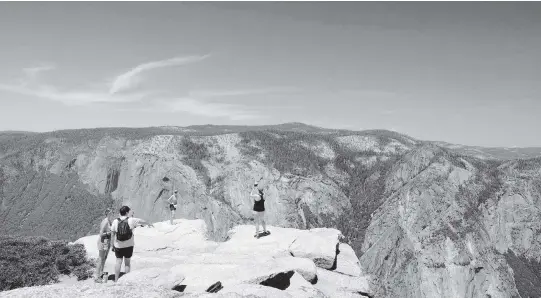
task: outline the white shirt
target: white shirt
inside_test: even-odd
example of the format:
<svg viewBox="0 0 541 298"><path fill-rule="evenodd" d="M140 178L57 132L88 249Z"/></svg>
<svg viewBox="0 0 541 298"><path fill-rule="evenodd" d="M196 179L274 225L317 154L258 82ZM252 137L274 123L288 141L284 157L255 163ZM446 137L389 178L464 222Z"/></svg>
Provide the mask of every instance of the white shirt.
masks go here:
<svg viewBox="0 0 541 298"><path fill-rule="evenodd" d="M134 240L135 234L133 234L131 238L125 241L120 241L115 238L114 246L117 248L122 248L134 246ZM128 218L128 224L132 230L132 232L139 224L142 220L143 219L129 217L131 218ZM115 219L112 224L111 227L111 231L115 232L116 234L118 231L118 219ZM120 220L124 220L127 216L120 216Z"/></svg>
<svg viewBox="0 0 541 298"><path fill-rule="evenodd" d="M177 196L176 198L176 194L173 194L168 200L169 203L175 205L177 205L178 201Z"/></svg>

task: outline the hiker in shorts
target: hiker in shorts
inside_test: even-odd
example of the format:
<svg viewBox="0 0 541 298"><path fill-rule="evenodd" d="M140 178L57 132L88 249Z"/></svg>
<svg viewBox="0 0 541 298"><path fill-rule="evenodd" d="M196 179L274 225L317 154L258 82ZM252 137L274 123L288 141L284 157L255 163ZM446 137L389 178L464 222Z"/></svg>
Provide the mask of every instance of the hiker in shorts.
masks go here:
<svg viewBox="0 0 541 298"><path fill-rule="evenodd" d="M258 184L256 181L252 190L250 196L254 198L254 204L253 208L256 226L256 233L254 237L258 238L262 235L259 234L259 226L262 225L263 229L263 235L271 234L267 230L264 216L265 214L265 208L264 203L265 201L263 197L263 190L258 188Z"/></svg>
<svg viewBox="0 0 541 298"><path fill-rule="evenodd" d="M99 258L96 270L95 282L102 282L103 272L104 267L108 254L110 248L111 240L111 224L113 220L114 213L113 213L112 209L107 209L104 213L105 218L102 221L101 220L97 246L98 245Z"/></svg>
<svg viewBox="0 0 541 298"><path fill-rule="evenodd" d="M131 263L130 263L134 247L134 237L133 230L138 226L142 226L146 225L153 228L153 225L141 219L137 218L129 217L130 209L127 205L120 208L120 217L114 220L111 226L113 249L116 257L115 272L115 282L118 280L122 263L124 260L125 272L126 274L130 272L131 267Z"/></svg>
<svg viewBox="0 0 541 298"><path fill-rule="evenodd" d="M170 222L172 226L173 224L173 220L175 216L175 212L178 204L178 200L177 196L178 194L178 190L174 190L174 192L172 196L166 201L169 203L170 213Z"/></svg>

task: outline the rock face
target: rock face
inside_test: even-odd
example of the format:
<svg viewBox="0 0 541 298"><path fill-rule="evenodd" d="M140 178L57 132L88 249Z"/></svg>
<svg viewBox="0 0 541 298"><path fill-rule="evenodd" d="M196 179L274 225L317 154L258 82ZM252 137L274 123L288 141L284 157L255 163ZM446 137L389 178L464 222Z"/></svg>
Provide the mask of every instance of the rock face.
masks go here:
<svg viewBox="0 0 541 298"><path fill-rule="evenodd" d="M163 297L177 297L180 290L187 295L182 297L204 297L206 289L219 280L224 287L217 296L230 297L233 293L241 297L337 297L333 294L340 293L361 297L358 292L370 293L366 276L353 277L318 267L314 261L327 258L325 248L319 253L309 249L309 244L319 241L318 245L334 248L339 231L331 229L299 230L289 228L269 227L274 234L258 239L253 237L254 226L238 226L229 233L229 240L225 242L216 242L208 240L206 234L206 226L202 220L186 220L178 219L173 226L166 222L155 223L154 227L136 228L134 232L135 247L132 259L132 271L120 277L114 292L119 297L129 297L134 292L138 298L154 290ZM58 285L27 288L3 292L0 296L13 297L80 297L110 295L111 282L104 284L95 284L86 281L70 285ZM97 235L82 237L74 243L84 244L90 257L96 257L98 253L96 245ZM310 255L312 259L292 256L290 248L293 242L300 243L296 250L299 254ZM113 273L115 260L113 254L107 260L104 271ZM301 247L306 247L309 251L303 251ZM154 294L148 297L159 297ZM320 241L324 238L328 241Z"/></svg>
<svg viewBox="0 0 541 298"><path fill-rule="evenodd" d="M535 274L539 274L541 254L538 248L541 243L540 208L539 161L513 161L498 165L447 155L440 148L413 151L405 155L388 178L388 198L374 214L367 230L360 260L362 268L376 280L386 281L373 283L375 293L390 297L527 297L541 281ZM519 262L509 262L511 252L518 255ZM529 282L516 283L525 279Z"/></svg>
<svg viewBox="0 0 541 298"><path fill-rule="evenodd" d="M258 150L258 144L245 143L245 139L237 133L213 136L157 135L144 139L131 139L107 137L76 144L66 144L63 138L43 137L43 142L30 146L30 150L4 157L2 168L4 180L1 204L6 226L15 233L32 234L35 222L44 221L43 214L34 215L33 207L39 202L16 199L28 196L28 191L37 192L31 196L32 200L50 195L48 189L53 185L56 192L53 197L58 205L61 197L70 198L80 204L91 202L105 202L92 208L103 210L108 201L117 207L123 204L129 205L137 215L151 221L164 220L170 215L166 201L174 189L178 189L181 197L177 213L179 218L202 218L208 224L210 235L217 239L224 236L230 228L240 223L249 223L252 219L252 199L248 196L254 181L262 178L261 184L265 191L267 222L273 225L306 228L332 222L345 209L350 208L349 200L333 180L322 176L307 177L279 171L266 163L265 157L246 153L247 150ZM29 172L35 172L44 177L59 177L55 181L34 183L36 174L27 179ZM93 217L83 220L98 225L100 212L94 210ZM46 232L51 226L42 225L44 230L37 234L56 238L60 236ZM74 177L75 181L71 182L61 177ZM18 221L29 224L22 228ZM37 209L42 210L49 206Z"/></svg>
<svg viewBox="0 0 541 298"><path fill-rule="evenodd" d="M181 196L177 217L201 220L183 223L185 230L179 234L174 227L160 227L174 237L174 249L169 241L140 229L138 236L154 239L135 247L140 252L170 253L177 250L203 253L195 264L186 263L184 268L193 268L191 277L178 268L170 267L176 276L201 287L208 285L197 266L205 266L221 277L218 253L234 254L230 271L245 282L245 291L260 291L261 286L253 283L293 271L292 280L300 276L309 284L314 280L314 269L335 269L324 271L328 278L343 285L343 289L326 289L324 281L306 289L304 284L297 285L297 294L307 292L335 297L358 294L354 285L340 281L343 276L356 277L370 275L371 293L377 297L534 297L541 291L541 159L509 160L513 152L420 141L389 131L348 132L321 129L298 124L262 128L201 126L186 128L112 129L64 131L42 134L0 135L0 231L13 234L42 235L54 238L68 237L72 240L96 232L102 210L108 206L130 205L137 216L153 221L163 221L169 216L166 201L173 189L179 189ZM253 224L252 203L249 194L253 181L258 179L265 192L267 224L273 226L272 235L258 240L258 245L236 246L235 237L250 238L254 230L243 225ZM254 265L248 256L255 255L270 262L270 266L261 265L261 276L245 275L243 266ZM148 269L171 261L149 255L135 262ZM286 229L280 232L281 241L270 241L279 227L308 229L311 233L299 235ZM324 229L316 233L319 227L338 228L344 237ZM541 151L534 149L522 151L523 156L532 156ZM279 252L279 256L266 260L268 250ZM334 245L318 246L327 240ZM489 159L504 156L506 160Z"/></svg>

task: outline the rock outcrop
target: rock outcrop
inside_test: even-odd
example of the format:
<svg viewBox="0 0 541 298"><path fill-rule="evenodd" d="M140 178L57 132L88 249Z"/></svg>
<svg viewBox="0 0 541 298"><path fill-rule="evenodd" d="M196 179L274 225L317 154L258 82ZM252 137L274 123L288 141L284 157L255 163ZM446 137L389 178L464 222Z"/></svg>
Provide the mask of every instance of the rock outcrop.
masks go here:
<svg viewBox="0 0 541 298"><path fill-rule="evenodd" d="M351 262L341 262L342 258L337 258L335 249L340 235L339 231L332 229L301 230L271 226L272 234L259 239L253 238L254 226L238 226L229 232L229 239L224 242L216 242L208 240L206 226L203 220L186 220L178 219L173 226L166 222L160 222L151 227L139 227L134 230L135 249L132 259L132 271L120 277L118 284L111 289L110 283L94 284L92 280L69 285L58 285L24 288L1 293L0 296L11 297L95 297L100 296L107 297L113 293L119 297L129 297L133 293L138 297L142 297L154 290L162 297L177 297L180 291L188 296L181 297L206 297L206 289L218 281L224 286L214 297L230 297L233 293L241 297L323 297L368 297L359 293L370 293L367 276L350 276L340 272L349 270L360 272L360 267L352 268ZM98 254L96 242L98 235L83 237L75 242L84 245L90 257L96 258ZM329 258L336 262L334 271L318 266L321 260L326 260L331 249L335 254ZM115 259L113 255L107 259L104 271L113 274ZM292 256L292 243L299 243L293 251L306 257ZM323 248L318 251L311 249L314 243ZM350 253L344 259L356 257ZM154 294L147 297L159 297ZM328 267L323 261L322 266Z"/></svg>

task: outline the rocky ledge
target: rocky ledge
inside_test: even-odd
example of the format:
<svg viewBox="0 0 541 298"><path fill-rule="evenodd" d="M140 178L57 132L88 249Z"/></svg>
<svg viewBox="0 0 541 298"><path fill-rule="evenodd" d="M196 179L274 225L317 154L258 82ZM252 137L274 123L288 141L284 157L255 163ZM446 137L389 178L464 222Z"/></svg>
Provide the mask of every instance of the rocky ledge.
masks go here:
<svg viewBox="0 0 541 298"><path fill-rule="evenodd" d="M160 222L151 227L138 228L134 230L135 246L131 272L121 277L117 283L112 282L97 284L90 280L44 286L23 288L0 293L0 297L180 297L362 297L371 297L368 276L363 275L356 255L349 245L340 242L342 237L341 232L335 229L322 228L307 230L302 230L269 226L272 234L258 239L254 238L254 227L246 225L237 226L228 232L228 239L224 242L211 242L207 236L207 228L204 220L191 220L179 219L172 226L167 222ZM84 244L90 258L97 258L97 234L79 239L75 242ZM104 270L110 273L109 279L113 279L115 256L110 252ZM207 289L216 282L221 282L223 288L216 293L206 293Z"/></svg>

